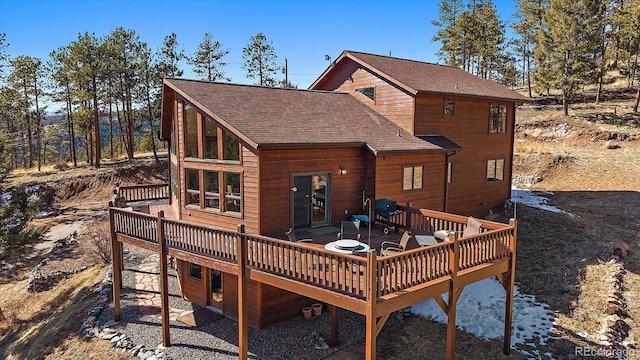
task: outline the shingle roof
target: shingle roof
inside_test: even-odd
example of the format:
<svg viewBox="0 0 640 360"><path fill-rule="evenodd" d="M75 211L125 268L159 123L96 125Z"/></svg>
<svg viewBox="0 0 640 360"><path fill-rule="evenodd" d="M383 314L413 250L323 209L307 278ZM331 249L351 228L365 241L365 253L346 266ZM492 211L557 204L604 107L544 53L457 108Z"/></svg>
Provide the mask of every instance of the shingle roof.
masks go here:
<svg viewBox="0 0 640 360"><path fill-rule="evenodd" d="M471 96L520 101L530 101L532 100L496 82L480 78L459 68L448 66L417 61L351 51L344 51L336 61L340 61L344 58L349 58L372 71L379 74L409 91L415 93L420 92ZM324 77L332 71L330 67L312 86L316 85Z"/></svg>
<svg viewBox="0 0 640 360"><path fill-rule="evenodd" d="M165 79L165 84L250 144L256 147L272 145L304 146L313 145L365 145L375 152L402 151L447 150L444 147L418 138L403 130L389 120L346 93L274 88L180 79Z"/></svg>

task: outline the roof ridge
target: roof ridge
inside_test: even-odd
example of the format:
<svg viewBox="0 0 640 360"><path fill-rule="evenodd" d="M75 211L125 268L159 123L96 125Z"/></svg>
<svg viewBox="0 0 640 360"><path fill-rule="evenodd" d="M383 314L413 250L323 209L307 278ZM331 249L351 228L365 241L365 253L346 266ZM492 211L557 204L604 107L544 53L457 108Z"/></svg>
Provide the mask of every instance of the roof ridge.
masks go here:
<svg viewBox="0 0 640 360"><path fill-rule="evenodd" d="M165 80L174 80L198 83L217 85L232 86L254 88L263 89L280 90L284 90L306 92L326 93L337 94L349 94L345 92L341 92L325 90L308 89L288 88L265 86L258 85L252 84L245 84L229 82L224 82L212 81L200 79L193 79L174 77L165 77Z"/></svg>
<svg viewBox="0 0 640 360"><path fill-rule="evenodd" d="M392 56L383 55L371 53L362 52L360 51L344 50L345 53L360 54L385 58L405 61L424 64L429 65L440 66L455 69L461 70L465 71L459 67L442 64L412 59L403 58Z"/></svg>

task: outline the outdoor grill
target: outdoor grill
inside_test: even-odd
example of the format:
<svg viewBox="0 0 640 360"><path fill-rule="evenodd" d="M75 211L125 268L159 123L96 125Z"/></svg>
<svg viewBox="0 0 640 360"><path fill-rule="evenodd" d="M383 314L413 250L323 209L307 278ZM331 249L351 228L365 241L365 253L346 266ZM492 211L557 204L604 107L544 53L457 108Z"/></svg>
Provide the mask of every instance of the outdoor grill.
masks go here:
<svg viewBox="0 0 640 360"><path fill-rule="evenodd" d="M389 226L393 225L398 229L398 224L392 224L390 220L392 216L400 214L400 212L397 208L397 203L393 200L382 198L375 201L375 209L374 209L376 216L376 220L380 220L385 226L384 231L385 235L389 233Z"/></svg>

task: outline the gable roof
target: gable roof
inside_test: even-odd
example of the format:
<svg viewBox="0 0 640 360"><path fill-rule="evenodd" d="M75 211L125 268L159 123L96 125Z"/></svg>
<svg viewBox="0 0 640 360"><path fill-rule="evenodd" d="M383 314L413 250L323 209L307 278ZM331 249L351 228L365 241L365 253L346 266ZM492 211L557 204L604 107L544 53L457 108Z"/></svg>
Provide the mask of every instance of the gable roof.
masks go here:
<svg viewBox="0 0 640 360"><path fill-rule="evenodd" d="M170 78L164 80L164 91L174 91L198 108L211 118L255 148L266 146L292 146L331 145L366 146L374 152L403 151L441 151L450 149L429 141L413 136L347 93L275 88ZM163 109L163 113L172 112L173 108ZM170 117L162 116L163 121L170 121Z"/></svg>
<svg viewBox="0 0 640 360"><path fill-rule="evenodd" d="M443 94L469 96L517 101L530 101L532 100L502 85L490 80L482 79L460 68L418 61L345 50L335 61L336 65L343 61L352 61L392 83L412 94L425 93ZM330 66L310 87L310 89L324 89L323 84L332 77L336 66Z"/></svg>

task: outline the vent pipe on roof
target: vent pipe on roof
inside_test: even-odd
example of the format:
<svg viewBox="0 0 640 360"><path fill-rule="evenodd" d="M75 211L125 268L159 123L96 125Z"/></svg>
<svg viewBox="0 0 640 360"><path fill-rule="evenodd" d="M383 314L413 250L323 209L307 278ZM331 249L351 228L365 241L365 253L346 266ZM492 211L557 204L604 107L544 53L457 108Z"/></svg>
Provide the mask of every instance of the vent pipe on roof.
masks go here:
<svg viewBox="0 0 640 360"><path fill-rule="evenodd" d="M457 80L455 84L455 89L458 90L459 88L459 84Z"/></svg>
<svg viewBox="0 0 640 360"><path fill-rule="evenodd" d="M400 128L398 128L397 131L397 137L401 137Z"/></svg>

